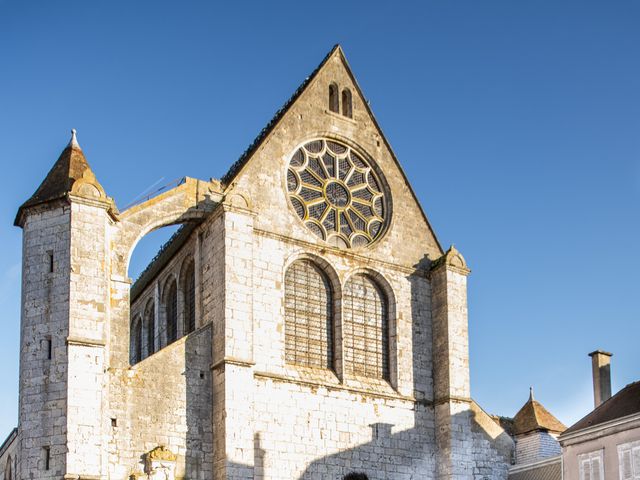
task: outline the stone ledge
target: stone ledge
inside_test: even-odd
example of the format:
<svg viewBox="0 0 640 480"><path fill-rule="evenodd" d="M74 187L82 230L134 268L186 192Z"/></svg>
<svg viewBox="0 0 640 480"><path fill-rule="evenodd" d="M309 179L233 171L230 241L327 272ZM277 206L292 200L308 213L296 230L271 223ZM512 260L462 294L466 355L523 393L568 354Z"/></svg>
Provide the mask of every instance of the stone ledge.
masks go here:
<svg viewBox="0 0 640 480"><path fill-rule="evenodd" d="M214 370L223 367L227 364L244 367L249 368L254 366L255 362L247 360L239 359L231 357L226 357L210 365L210 370Z"/></svg>
<svg viewBox="0 0 640 480"><path fill-rule="evenodd" d="M399 394L390 394L384 393L342 385L329 384L310 380L303 380L269 372L254 371L254 378L263 379L267 379L280 382L312 387L321 387L329 390L346 392L391 400L396 400L429 406L434 404L427 400L419 400L411 396L406 396Z"/></svg>
<svg viewBox="0 0 640 480"><path fill-rule="evenodd" d="M105 347L107 343L102 340L91 339L87 338L69 336L66 340L66 345L76 345L80 346L99 347Z"/></svg>

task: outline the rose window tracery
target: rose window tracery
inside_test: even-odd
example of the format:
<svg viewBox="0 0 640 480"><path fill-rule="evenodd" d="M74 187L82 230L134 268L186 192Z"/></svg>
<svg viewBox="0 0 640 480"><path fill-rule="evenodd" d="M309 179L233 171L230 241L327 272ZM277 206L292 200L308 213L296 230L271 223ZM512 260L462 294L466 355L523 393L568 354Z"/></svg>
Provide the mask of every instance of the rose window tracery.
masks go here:
<svg viewBox="0 0 640 480"><path fill-rule="evenodd" d="M378 238L383 232L388 215L385 194L380 179L369 163L359 154L349 147L333 140L319 139L307 143L296 151L291 158L287 172L287 187L290 201L298 216L315 235L333 245L345 248L359 247L368 245Z"/></svg>

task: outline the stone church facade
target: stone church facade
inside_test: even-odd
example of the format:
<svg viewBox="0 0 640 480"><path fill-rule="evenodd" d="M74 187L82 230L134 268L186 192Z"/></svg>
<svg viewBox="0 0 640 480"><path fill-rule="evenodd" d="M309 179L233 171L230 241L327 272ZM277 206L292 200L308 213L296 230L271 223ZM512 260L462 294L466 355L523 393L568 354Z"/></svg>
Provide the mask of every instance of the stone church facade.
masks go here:
<svg viewBox="0 0 640 480"><path fill-rule="evenodd" d="M121 212L93 174L74 136L38 190L19 210L15 223L23 229L23 257L19 421L12 442L0 454L0 469L11 464L9 478L115 480L142 478L215 479L339 479L351 472L365 472L370 479L506 479L514 447L511 437L470 398L467 305L467 264L456 248L442 249L402 169L367 104L339 46L334 48L220 182L185 178L178 186ZM130 256L138 240L156 228L184 224L134 284L127 275Z"/></svg>

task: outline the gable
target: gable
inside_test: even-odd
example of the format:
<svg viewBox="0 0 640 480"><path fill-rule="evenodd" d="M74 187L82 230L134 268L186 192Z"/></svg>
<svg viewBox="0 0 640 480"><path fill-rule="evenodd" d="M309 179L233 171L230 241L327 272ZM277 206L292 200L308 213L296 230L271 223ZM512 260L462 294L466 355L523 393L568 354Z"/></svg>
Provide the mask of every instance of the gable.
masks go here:
<svg viewBox="0 0 640 480"><path fill-rule="evenodd" d="M335 247L411 267L423 262L426 255L431 261L441 256L443 252L400 165L380 129L350 70L340 47L336 46L316 70L303 84L225 177L226 193L235 191L248 197L256 214L256 228L318 245L323 248ZM331 234L330 228L319 232L309 228L315 219L317 225L322 225L321 219L310 218L309 211L305 209L307 222L303 220L286 182L293 154L313 140L330 141L345 147L364 160L363 171L369 166L376 172L381 184L380 193L373 187L368 188L377 197L384 197L384 218L375 218L362 215L363 208L353 216L361 215L364 221L372 225L379 221L384 222L379 232L369 231L369 239L348 245L336 238L342 232L338 229ZM338 113L331 110L329 102L330 84L337 90L339 96ZM318 190L325 192L336 183L319 178ZM351 96L351 112L343 112L344 94ZM354 200L353 204L360 207L360 200ZM343 113L352 113L352 119ZM349 216L345 211L344 221Z"/></svg>

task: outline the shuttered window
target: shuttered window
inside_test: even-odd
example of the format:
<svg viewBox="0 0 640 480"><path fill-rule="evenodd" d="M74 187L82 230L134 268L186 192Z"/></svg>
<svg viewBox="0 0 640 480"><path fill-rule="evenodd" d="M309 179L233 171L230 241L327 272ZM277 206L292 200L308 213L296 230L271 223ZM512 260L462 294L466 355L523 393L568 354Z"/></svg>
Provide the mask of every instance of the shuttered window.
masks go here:
<svg viewBox="0 0 640 480"><path fill-rule="evenodd" d="M308 260L300 260L292 264L287 270L285 277L285 358L287 363L303 366L321 368L333 368L333 324L331 288L327 277L318 267Z"/></svg>
<svg viewBox="0 0 640 480"><path fill-rule="evenodd" d="M640 441L637 441L624 444L618 445L618 453L620 477L621 480L640 480Z"/></svg>
<svg viewBox="0 0 640 480"><path fill-rule="evenodd" d="M174 342L177 338L177 290L175 281L172 281L168 286L168 290L166 294L165 309L166 317L167 344Z"/></svg>
<svg viewBox="0 0 640 480"><path fill-rule="evenodd" d="M184 306L185 310L184 323L184 332L187 334L195 330L196 311L195 296L195 272L194 263L190 262L187 268L184 279Z"/></svg>
<svg viewBox="0 0 640 480"><path fill-rule="evenodd" d="M371 378L389 379L389 336L388 303L384 294L378 285L367 275L359 274L351 277L345 286L343 298L344 351L346 372Z"/></svg>
<svg viewBox="0 0 640 480"><path fill-rule="evenodd" d="M597 451L584 454L578 456L580 480L605 480L604 474L603 453L602 449Z"/></svg>

